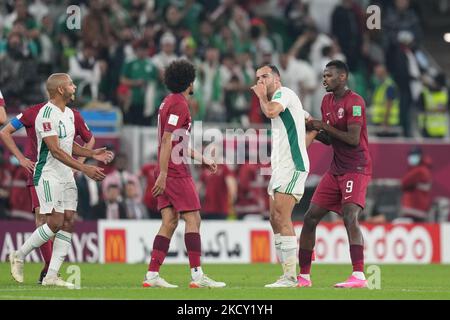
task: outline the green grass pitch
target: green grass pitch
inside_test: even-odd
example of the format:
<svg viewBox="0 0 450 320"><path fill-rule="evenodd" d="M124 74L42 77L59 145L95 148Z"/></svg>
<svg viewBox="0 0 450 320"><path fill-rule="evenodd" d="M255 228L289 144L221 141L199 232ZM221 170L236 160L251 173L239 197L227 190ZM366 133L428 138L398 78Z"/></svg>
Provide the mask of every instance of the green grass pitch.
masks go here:
<svg viewBox="0 0 450 320"><path fill-rule="evenodd" d="M450 299L450 265L380 265L381 273L381 290L357 289L333 289L333 284L345 280L351 270L351 265L314 265L312 272L313 288L266 289L263 285L275 281L281 272L281 266L273 264L240 264L204 265L204 271L215 280L227 282L227 289L188 289L190 274L188 265L164 265L161 270L161 275L170 282L180 286L176 289L142 288L141 283L148 266L141 264L134 265L114 264L78 264L81 271L81 289L77 290L43 287L36 284L41 265L33 263L25 264L25 284L19 284L13 281L9 269L9 263L0 263L0 299L101 299L200 300L282 300L329 299L421 299ZM62 276L65 280L69 275L65 273L69 264L65 263L61 268Z"/></svg>

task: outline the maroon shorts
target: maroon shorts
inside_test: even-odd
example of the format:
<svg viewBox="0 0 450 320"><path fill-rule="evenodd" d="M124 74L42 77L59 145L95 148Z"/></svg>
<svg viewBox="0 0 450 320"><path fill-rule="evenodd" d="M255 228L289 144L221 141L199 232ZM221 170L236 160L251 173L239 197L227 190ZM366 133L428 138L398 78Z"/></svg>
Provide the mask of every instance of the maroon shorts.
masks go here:
<svg viewBox="0 0 450 320"><path fill-rule="evenodd" d="M31 200L32 208L31 207L33 213L34 213L36 208L40 207L39 200L37 195L36 190L34 185L29 185L27 186L30 196Z"/></svg>
<svg viewBox="0 0 450 320"><path fill-rule="evenodd" d="M322 178L314 193L311 202L322 208L341 214L342 214L342 205L346 203L353 203L358 205L363 209L365 206L366 190L371 177L372 176L358 173L347 173L343 175L333 175L327 172Z"/></svg>
<svg viewBox="0 0 450 320"><path fill-rule="evenodd" d="M194 211L200 210L201 207L199 197L192 177L167 177L166 182L166 187L163 194L157 197L157 206L158 210L171 206L179 213Z"/></svg>

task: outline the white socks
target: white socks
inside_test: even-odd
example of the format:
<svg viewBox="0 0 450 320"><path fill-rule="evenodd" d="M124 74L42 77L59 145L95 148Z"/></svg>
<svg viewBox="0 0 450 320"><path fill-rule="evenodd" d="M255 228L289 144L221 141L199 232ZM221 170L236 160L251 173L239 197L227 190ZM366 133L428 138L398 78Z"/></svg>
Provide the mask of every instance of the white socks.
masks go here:
<svg viewBox="0 0 450 320"><path fill-rule="evenodd" d="M71 240L72 234L65 231L61 230L57 232L53 245L53 251L47 275L52 276L57 276L60 268L66 257L71 246Z"/></svg>
<svg viewBox="0 0 450 320"><path fill-rule="evenodd" d="M203 272L201 267L199 266L200 267L192 268L191 269L191 276L194 281L198 280L202 275L203 277Z"/></svg>
<svg viewBox="0 0 450 320"><path fill-rule="evenodd" d="M36 229L30 237L29 237L18 251L17 254L19 258L23 260L33 249L38 248L52 238L54 234L47 224L44 224Z"/></svg>
<svg viewBox="0 0 450 320"><path fill-rule="evenodd" d="M356 278L360 280L366 280L365 276L363 272L353 272L352 275Z"/></svg>
<svg viewBox="0 0 450 320"><path fill-rule="evenodd" d="M283 263L282 259L281 248L281 234L279 233L275 234L274 235L274 241L275 245L276 253L277 258L280 263Z"/></svg>
<svg viewBox="0 0 450 320"><path fill-rule="evenodd" d="M296 278L297 272L296 274L297 256L297 240L296 236L281 236L281 255L282 259L281 259L283 267L284 273L287 276Z"/></svg>

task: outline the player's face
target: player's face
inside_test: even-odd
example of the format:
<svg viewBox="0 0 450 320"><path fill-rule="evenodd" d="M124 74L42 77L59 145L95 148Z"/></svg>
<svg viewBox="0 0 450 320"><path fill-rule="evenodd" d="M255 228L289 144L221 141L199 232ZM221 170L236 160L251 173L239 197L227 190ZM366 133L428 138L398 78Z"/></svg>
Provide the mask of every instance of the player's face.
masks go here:
<svg viewBox="0 0 450 320"><path fill-rule="evenodd" d="M67 102L73 102L75 99L76 86L73 82L71 78L69 77L67 81L65 83L63 89L63 99Z"/></svg>
<svg viewBox="0 0 450 320"><path fill-rule="evenodd" d="M333 92L337 89L344 83L345 86L345 75L342 74L338 72L336 68L332 67L328 67L324 69L323 78L323 87L324 85L326 91L329 92Z"/></svg>
<svg viewBox="0 0 450 320"><path fill-rule="evenodd" d="M275 77L272 72L272 70L268 67L265 67L258 69L256 73L256 81L259 85L260 82L266 86L268 95L272 94L275 90Z"/></svg>

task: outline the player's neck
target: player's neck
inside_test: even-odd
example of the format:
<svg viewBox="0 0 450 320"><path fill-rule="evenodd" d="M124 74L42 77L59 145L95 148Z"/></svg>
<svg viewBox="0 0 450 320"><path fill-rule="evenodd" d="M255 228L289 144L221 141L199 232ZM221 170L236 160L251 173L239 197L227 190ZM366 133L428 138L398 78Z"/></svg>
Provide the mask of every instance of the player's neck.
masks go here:
<svg viewBox="0 0 450 320"><path fill-rule="evenodd" d="M346 86L345 87L337 89L337 90L333 92L335 99L339 99L343 97L346 93L348 89Z"/></svg>
<svg viewBox="0 0 450 320"><path fill-rule="evenodd" d="M55 98L51 99L50 98L50 102L56 106L63 112L64 112L66 107L66 103L65 102Z"/></svg>

